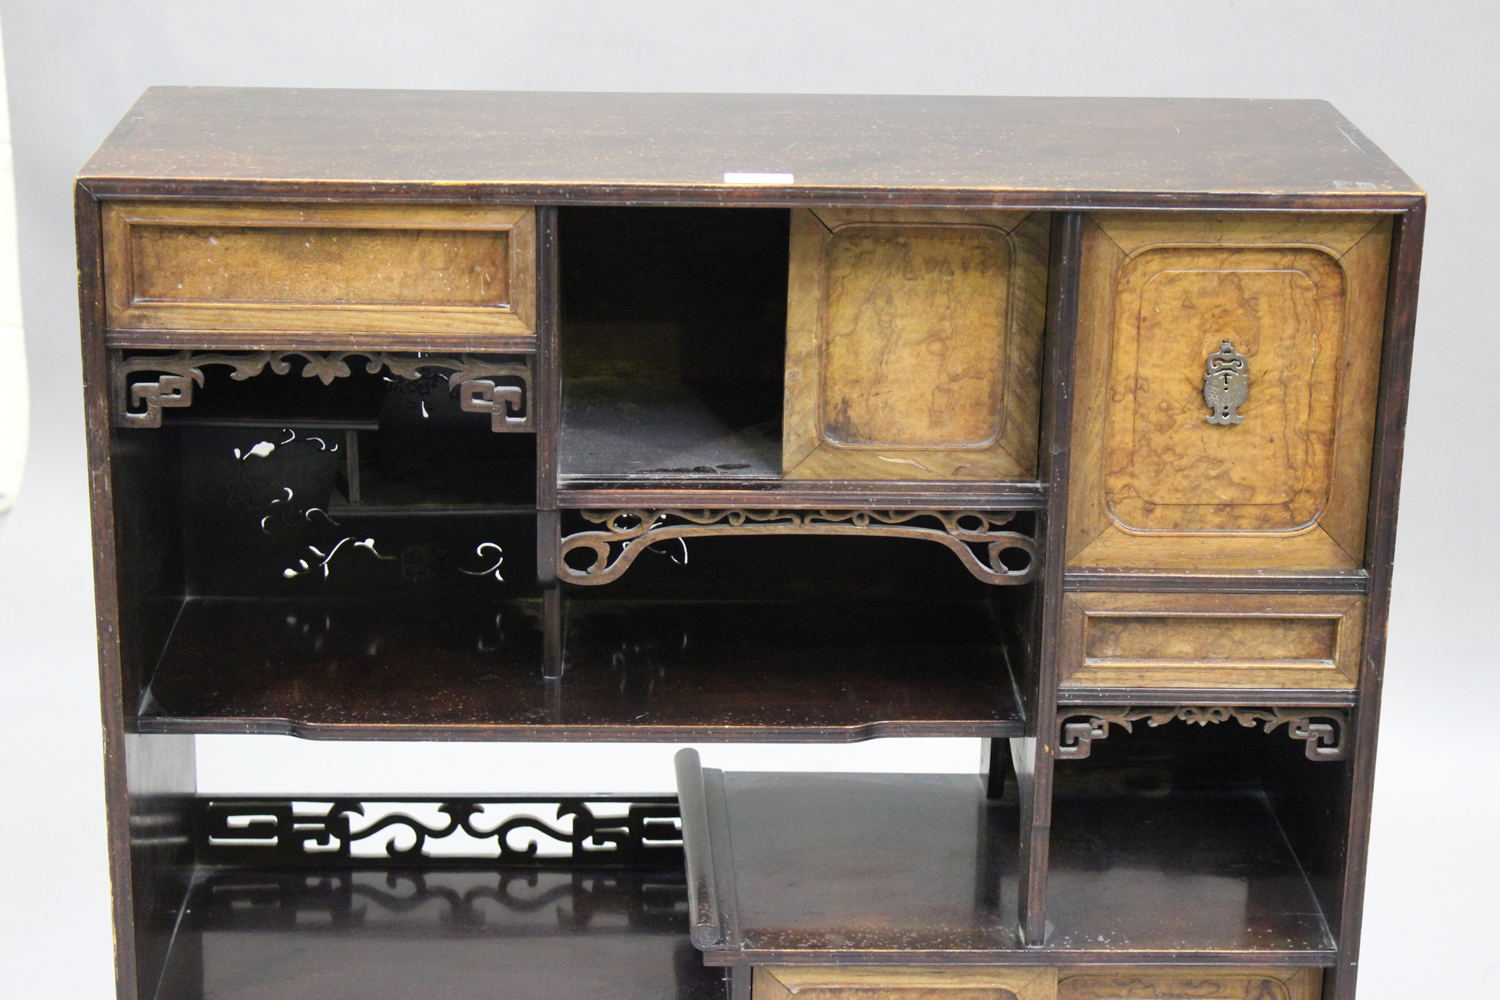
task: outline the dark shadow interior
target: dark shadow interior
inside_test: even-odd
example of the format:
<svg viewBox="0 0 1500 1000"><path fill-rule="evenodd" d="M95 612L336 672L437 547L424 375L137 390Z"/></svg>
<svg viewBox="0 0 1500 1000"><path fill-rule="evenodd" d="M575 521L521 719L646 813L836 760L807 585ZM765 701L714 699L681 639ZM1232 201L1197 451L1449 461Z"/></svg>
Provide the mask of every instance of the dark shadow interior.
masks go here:
<svg viewBox="0 0 1500 1000"><path fill-rule="evenodd" d="M1346 810L1347 762L1308 759L1304 741L1291 739L1285 722L1266 733L1267 719L1245 726L1233 719L1203 726L1175 720L1154 728L1147 719L1133 722L1133 733L1113 724L1107 739L1093 741L1089 758L1056 762L1048 911L1057 947L1146 947L1163 950L1234 949L1322 951L1334 948Z"/></svg>
<svg viewBox="0 0 1500 1000"><path fill-rule="evenodd" d="M779 476L790 215L785 210L753 209L564 207L559 210L559 259L562 312L561 351L563 394L560 464L562 475L576 479L729 477L774 478Z"/></svg>
<svg viewBox="0 0 1500 1000"><path fill-rule="evenodd" d="M165 410L162 428L115 430L113 454L125 674L142 714L244 714L306 699L310 677L340 688L342 698L382 685L378 674L414 663L455 676L429 686L455 704L465 686L501 667L535 669L541 655L535 536L536 435L492 432L488 414L463 412L445 371L425 368L415 380L369 373L359 356L349 358L349 374L327 383L302 376L302 359L290 357L291 371L235 380L224 366L207 366L191 407Z"/></svg>

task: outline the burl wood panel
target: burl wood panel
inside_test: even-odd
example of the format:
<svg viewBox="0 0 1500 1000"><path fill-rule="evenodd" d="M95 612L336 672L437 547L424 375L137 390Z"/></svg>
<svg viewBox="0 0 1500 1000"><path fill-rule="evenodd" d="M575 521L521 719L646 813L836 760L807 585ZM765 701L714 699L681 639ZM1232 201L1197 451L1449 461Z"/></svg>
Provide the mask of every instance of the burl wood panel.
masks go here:
<svg viewBox="0 0 1500 1000"><path fill-rule="evenodd" d="M1048 229L1044 213L819 209L793 211L789 273L783 475L795 479L921 480L928 479L995 480L1035 476L1041 334L1044 318Z"/></svg>
<svg viewBox="0 0 1500 1000"><path fill-rule="evenodd" d="M107 328L111 331L227 331L216 343L259 343L267 332L326 333L349 335L429 334L438 337L532 337L535 324L535 212L529 207L320 206L174 203L107 203L103 210ZM134 346L147 346L138 332L129 338ZM176 346L178 338L165 337L163 346Z"/></svg>
<svg viewBox="0 0 1500 1000"><path fill-rule="evenodd" d="M1056 971L1050 968L920 967L756 967L752 976L752 1000L787 1000L795 996L807 1000L1054 1000L1056 988Z"/></svg>
<svg viewBox="0 0 1500 1000"><path fill-rule="evenodd" d="M1070 565L1176 568L1358 568L1361 564L1390 238L1390 219L1371 215L1138 214L1104 214L1091 220L1084 241L1068 552ZM1210 425L1202 391L1206 359L1226 339L1248 359L1249 392L1239 425Z"/></svg>
<svg viewBox="0 0 1500 1000"><path fill-rule="evenodd" d="M1315 968L1293 969L1273 968L1166 968L1158 966L1130 968L1084 967L1059 970L1056 1000L1216 1000L1317 1000L1321 994L1322 970Z"/></svg>
<svg viewBox="0 0 1500 1000"><path fill-rule="evenodd" d="M1060 655L1060 685L1066 688L1280 688L1353 690L1357 683L1365 598L1351 595L1100 593L1065 594Z"/></svg>

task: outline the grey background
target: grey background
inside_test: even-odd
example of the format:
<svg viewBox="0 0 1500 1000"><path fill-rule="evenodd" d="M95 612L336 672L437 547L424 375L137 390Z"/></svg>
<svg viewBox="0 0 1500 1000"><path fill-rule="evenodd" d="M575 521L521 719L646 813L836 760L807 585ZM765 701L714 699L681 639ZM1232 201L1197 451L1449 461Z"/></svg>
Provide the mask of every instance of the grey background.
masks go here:
<svg viewBox="0 0 1500 1000"><path fill-rule="evenodd" d="M1500 379L1493 252L1500 222L1492 170L1500 155L1500 16L1494 3L1264 2L1018 3L768 2L502 3L297 0L129 3L0 1L18 188L23 292L33 398L32 460L16 507L0 531L0 679L8 708L0 728L0 859L0 988L8 997L107 997L112 988L69 178L146 85L183 84L529 89L1319 97L1331 100L1431 193L1410 418L1360 994L1363 999L1500 995L1496 843L1496 672L1497 458L1493 388ZM275 762L292 774L296 753Z"/></svg>

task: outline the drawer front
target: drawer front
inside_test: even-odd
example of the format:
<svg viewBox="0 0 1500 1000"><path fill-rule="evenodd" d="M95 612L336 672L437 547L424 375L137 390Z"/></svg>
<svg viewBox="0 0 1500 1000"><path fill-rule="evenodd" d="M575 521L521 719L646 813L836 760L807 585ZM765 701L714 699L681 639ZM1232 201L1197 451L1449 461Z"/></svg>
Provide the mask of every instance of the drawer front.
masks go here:
<svg viewBox="0 0 1500 1000"><path fill-rule="evenodd" d="M103 216L107 328L116 331L226 331L259 343L264 333L421 334L434 336L529 337L534 333L535 291L534 211L531 207L291 206L152 203L106 203Z"/></svg>
<svg viewBox="0 0 1500 1000"><path fill-rule="evenodd" d="M1391 226L1384 217L1208 213L1190 216L1101 215L1086 228L1079 330L1069 557L1073 565L1226 568L1357 568L1363 564L1364 529Z"/></svg>
<svg viewBox="0 0 1500 1000"><path fill-rule="evenodd" d="M1134 968L1076 968L1059 970L1056 1000L1318 1000L1321 994L1322 969L1174 968L1157 966Z"/></svg>
<svg viewBox="0 0 1500 1000"><path fill-rule="evenodd" d="M1067 593L1064 598L1060 684L1066 688L1235 688L1352 689L1357 686L1364 597L1352 595L1270 595Z"/></svg>
<svg viewBox="0 0 1500 1000"><path fill-rule="evenodd" d="M949 966L911 968L819 967L757 967L752 976L752 1000L953 1000L1317 1000L1321 994L1322 969L1123 966L1000 968Z"/></svg>
<svg viewBox="0 0 1500 1000"><path fill-rule="evenodd" d="M1032 477L1035 473L1039 390L1039 356L1045 308L1048 218L1044 213L794 209L789 272L783 474L794 479L922 480L927 479L1000 480Z"/></svg>
<svg viewBox="0 0 1500 1000"><path fill-rule="evenodd" d="M756 967L752 979L752 1000L866 1000L1055 1000L1056 974L1052 968L980 968L956 966L911 968L810 966L806 967Z"/></svg>

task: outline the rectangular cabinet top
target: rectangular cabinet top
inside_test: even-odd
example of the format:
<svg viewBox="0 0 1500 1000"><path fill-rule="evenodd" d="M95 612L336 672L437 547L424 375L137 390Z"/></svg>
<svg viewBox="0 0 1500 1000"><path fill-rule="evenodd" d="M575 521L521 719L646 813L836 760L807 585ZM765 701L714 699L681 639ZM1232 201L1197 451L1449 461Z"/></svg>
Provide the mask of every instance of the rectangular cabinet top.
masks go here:
<svg viewBox="0 0 1500 1000"><path fill-rule="evenodd" d="M1402 209L1422 196L1414 182L1328 102L1307 100L494 92L162 87L148 90L83 169L79 179L100 196L168 194L466 199L499 196L603 203L778 204L884 199L913 204L1186 207L1198 205Z"/></svg>

